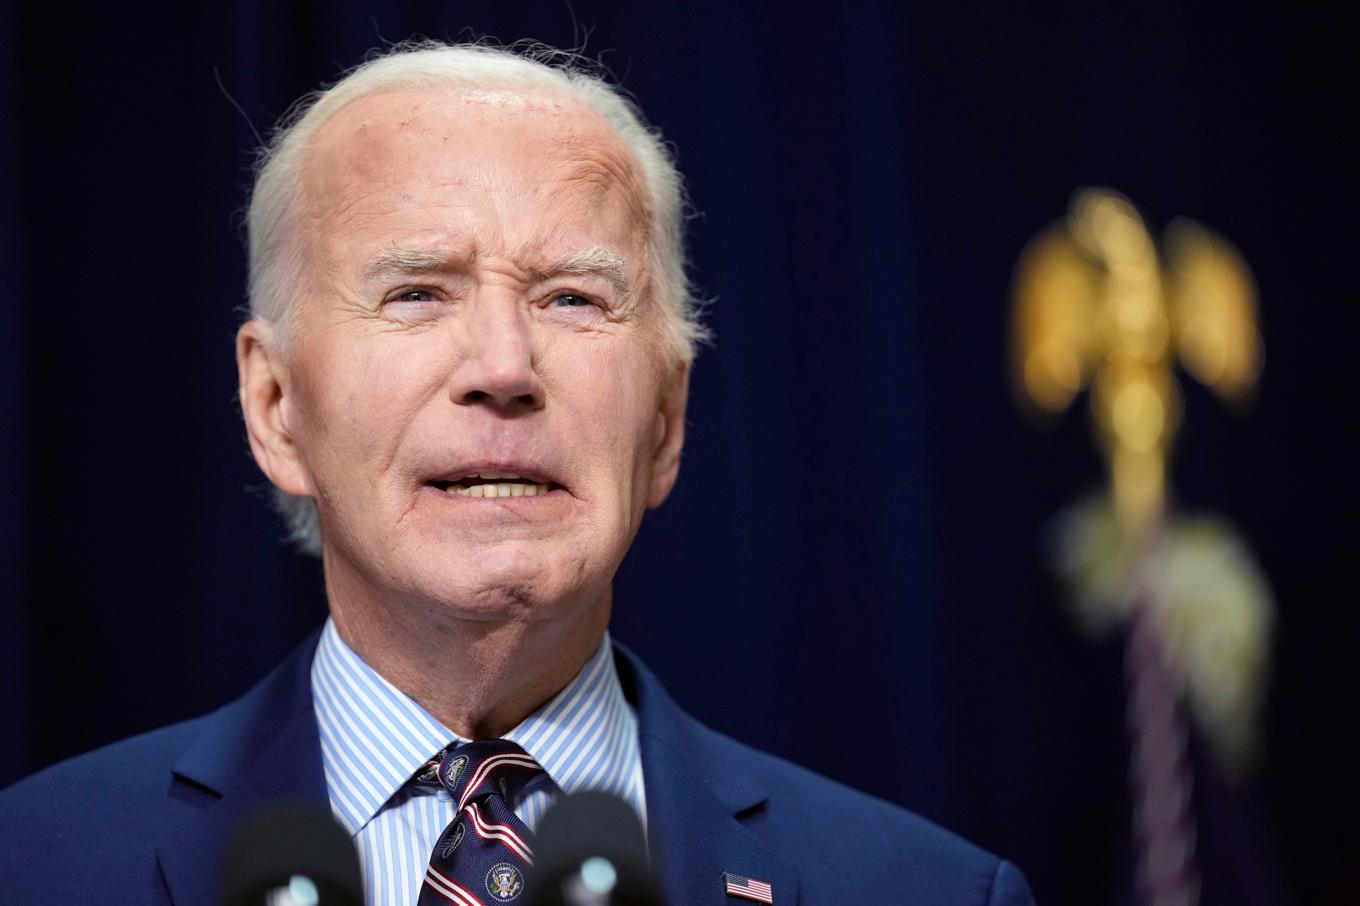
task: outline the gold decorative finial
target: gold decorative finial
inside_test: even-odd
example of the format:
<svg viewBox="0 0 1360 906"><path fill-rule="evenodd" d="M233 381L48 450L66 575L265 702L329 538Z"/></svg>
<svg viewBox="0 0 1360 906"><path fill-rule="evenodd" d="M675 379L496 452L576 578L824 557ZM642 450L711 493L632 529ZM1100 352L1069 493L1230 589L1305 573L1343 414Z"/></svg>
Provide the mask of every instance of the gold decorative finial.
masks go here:
<svg viewBox="0 0 1360 906"><path fill-rule="evenodd" d="M1172 370L1177 358L1187 371L1231 403L1246 399L1260 371L1261 354L1253 281L1243 260L1227 241L1192 221L1175 221L1167 232L1165 266L1138 212L1124 196L1105 188L1078 191L1066 218L1033 239L1021 257L1015 283L1015 360L1022 394L1041 409L1060 412L1087 386L1097 434L1108 461L1117 516L1130 537L1144 537L1162 516L1166 503L1166 462L1181 416L1181 401Z"/></svg>
<svg viewBox="0 0 1360 906"><path fill-rule="evenodd" d="M1259 733L1259 715L1269 670L1269 642L1275 619L1269 588L1244 539L1223 517L1170 514L1167 462L1183 411L1174 371L1176 363L1232 406L1247 402L1259 377L1263 355L1253 280L1243 259L1226 240L1193 221L1177 220L1167 230L1161 253L1132 203L1110 189L1085 189L1075 194L1067 216L1032 239L1018 261L1014 289L1013 361L1020 397L1044 412L1062 412L1087 388L1095 431L1110 471L1110 494L1071 507L1057 519L1048 550L1082 626L1097 634L1142 611L1155 621L1180 684L1230 777L1249 767Z"/></svg>

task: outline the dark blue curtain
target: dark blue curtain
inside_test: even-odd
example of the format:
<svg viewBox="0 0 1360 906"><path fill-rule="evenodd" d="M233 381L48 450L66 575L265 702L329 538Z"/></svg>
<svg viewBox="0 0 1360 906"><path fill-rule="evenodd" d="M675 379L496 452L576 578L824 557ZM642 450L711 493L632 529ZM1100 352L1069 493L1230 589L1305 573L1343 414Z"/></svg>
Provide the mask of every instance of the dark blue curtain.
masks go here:
<svg viewBox="0 0 1360 906"><path fill-rule="evenodd" d="M650 519L618 578L614 632L649 659L684 706L715 727L931 816L1021 863L1044 904L1115 903L1128 883L1126 756L1117 640L1094 646L1071 629L1040 562L1039 538L1050 515L1101 478L1080 409L1043 432L1015 415L1005 371L1009 270L1027 237L1060 214L1076 185L1111 185L1131 195L1155 226L1183 213L1218 227L1242 248L1260 283L1268 358L1262 394L1250 419L1236 420L1192 386L1175 478L1185 504L1232 514L1253 542L1281 604L1264 762L1247 786L1200 785L1206 903L1350 903L1359 748L1347 730L1356 696L1355 516L1354 306L1354 34L1322 10L1218 4L1031 5L642 3L242 2L167 6L7 4L0 15L0 295L0 704L8 741L0 750L0 785L75 752L219 705L244 689L325 615L318 566L283 549L239 425L231 344L244 284L239 222L255 138L296 98L385 42L411 36L535 38L602 56L678 149L696 207L692 250L718 342L697 361L682 479L674 498Z"/></svg>

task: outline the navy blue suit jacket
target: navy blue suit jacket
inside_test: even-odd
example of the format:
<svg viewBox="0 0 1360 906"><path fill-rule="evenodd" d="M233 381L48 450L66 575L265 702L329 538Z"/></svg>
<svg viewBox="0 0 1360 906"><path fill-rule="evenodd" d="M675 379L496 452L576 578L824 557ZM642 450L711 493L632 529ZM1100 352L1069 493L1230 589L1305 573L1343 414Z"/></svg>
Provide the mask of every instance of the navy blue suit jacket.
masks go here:
<svg viewBox="0 0 1360 906"><path fill-rule="evenodd" d="M314 636L246 695L209 715L124 741L45 770L0 793L0 903L166 903L195 906L217 903L217 869L225 840L241 816L271 798L302 798L328 803L310 683ZM724 871L772 883L775 904L902 903L923 906L1026 906L1033 902L1022 875L1013 867L911 813L734 742L700 724L681 710L635 656L620 648L616 661L625 692L637 710L653 858L671 906L734 906L722 887Z"/></svg>

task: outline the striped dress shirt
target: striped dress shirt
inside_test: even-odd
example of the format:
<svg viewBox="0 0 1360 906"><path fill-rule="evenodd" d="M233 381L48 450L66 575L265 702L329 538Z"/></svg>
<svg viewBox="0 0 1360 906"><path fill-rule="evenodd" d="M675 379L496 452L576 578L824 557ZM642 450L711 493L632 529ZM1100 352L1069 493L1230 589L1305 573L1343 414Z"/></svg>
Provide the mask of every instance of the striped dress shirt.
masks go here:
<svg viewBox="0 0 1360 906"><path fill-rule="evenodd" d="M457 811L447 792L409 784L408 780L445 746L460 739L402 691L375 672L340 637L332 621L327 621L314 659L311 680L326 780L333 813L356 841L369 906L415 906L433 845ZM511 805L531 830L558 795L589 789L613 793L632 805L645 824L645 801L635 713L624 697L614 667L611 643L607 633L593 656L563 690L503 737L518 744L542 766L552 781Z"/></svg>

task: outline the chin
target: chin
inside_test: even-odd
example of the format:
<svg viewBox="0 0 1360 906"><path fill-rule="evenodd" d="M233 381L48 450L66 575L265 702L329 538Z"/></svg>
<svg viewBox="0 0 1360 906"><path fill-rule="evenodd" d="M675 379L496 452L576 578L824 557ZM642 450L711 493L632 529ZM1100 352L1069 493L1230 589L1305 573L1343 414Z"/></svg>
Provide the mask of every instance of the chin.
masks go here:
<svg viewBox="0 0 1360 906"><path fill-rule="evenodd" d="M432 618L441 613L452 618L491 621L542 621L590 608L606 597L614 573L611 545L604 544L596 531L558 531L546 537L538 531L528 538L500 527L440 526L440 532L425 524L408 525L387 536L382 566L365 571L377 586L371 590L381 596L384 585L399 598L427 602Z"/></svg>
<svg viewBox="0 0 1360 906"><path fill-rule="evenodd" d="M578 589L564 587L544 571L541 562L533 569L497 568L485 559L459 557L457 562L449 562L434 570L424 569L416 583L423 597L436 603L439 609L459 619L494 621L540 621L549 619L571 600Z"/></svg>

